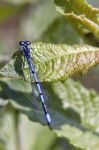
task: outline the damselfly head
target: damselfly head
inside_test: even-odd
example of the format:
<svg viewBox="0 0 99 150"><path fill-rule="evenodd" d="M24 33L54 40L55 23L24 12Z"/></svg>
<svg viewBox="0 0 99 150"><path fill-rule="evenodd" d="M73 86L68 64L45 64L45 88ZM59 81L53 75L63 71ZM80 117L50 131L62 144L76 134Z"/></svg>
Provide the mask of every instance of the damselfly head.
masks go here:
<svg viewBox="0 0 99 150"><path fill-rule="evenodd" d="M31 44L31 42L29 41L20 41L19 44L21 46L27 46Z"/></svg>

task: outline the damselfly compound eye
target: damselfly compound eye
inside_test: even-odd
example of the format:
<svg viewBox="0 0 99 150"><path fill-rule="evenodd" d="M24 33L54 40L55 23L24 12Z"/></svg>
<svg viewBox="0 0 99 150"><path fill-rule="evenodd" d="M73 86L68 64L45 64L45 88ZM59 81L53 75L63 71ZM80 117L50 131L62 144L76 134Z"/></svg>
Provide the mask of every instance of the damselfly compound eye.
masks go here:
<svg viewBox="0 0 99 150"><path fill-rule="evenodd" d="M29 41L24 42L27 44L25 45L30 45L32 43Z"/></svg>
<svg viewBox="0 0 99 150"><path fill-rule="evenodd" d="M20 41L19 44L20 46L24 46L25 45L25 41Z"/></svg>

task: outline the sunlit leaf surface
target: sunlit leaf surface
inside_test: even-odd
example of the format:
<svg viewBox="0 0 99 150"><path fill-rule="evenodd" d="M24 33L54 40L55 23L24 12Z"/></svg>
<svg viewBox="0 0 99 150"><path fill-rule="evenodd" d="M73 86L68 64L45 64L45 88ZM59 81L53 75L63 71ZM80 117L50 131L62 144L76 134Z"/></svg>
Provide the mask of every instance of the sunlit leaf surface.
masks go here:
<svg viewBox="0 0 99 150"><path fill-rule="evenodd" d="M99 48L86 45L72 45L74 46L64 45L47 44L41 43L35 43L33 44L32 45L32 51L31 51L36 70L40 80L43 81L55 81L64 80L70 77L75 74L83 74L87 72L90 69L98 64L99 64ZM0 74L6 76L6 77L17 78L22 78L22 77L28 81L29 81L30 78L30 74L28 64L27 65L25 61L25 65L23 68L23 61L21 56L22 56L20 52L16 52L19 54L15 54L11 61L3 68L0 70Z"/></svg>
<svg viewBox="0 0 99 150"><path fill-rule="evenodd" d="M80 33L80 34L85 36L85 35L89 33L94 34L92 35L96 37L95 38L99 41L99 9L97 8L95 8L90 5L84 0L80 1L82 0L55 0L56 8L61 14L65 16L65 18L69 19L69 20L78 33Z"/></svg>

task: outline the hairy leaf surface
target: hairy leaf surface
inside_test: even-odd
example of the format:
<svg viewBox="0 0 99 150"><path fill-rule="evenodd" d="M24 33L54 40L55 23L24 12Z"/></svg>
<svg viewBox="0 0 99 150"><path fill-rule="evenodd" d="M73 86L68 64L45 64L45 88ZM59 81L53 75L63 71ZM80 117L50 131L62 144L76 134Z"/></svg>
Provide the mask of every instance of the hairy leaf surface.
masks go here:
<svg viewBox="0 0 99 150"><path fill-rule="evenodd" d="M99 42L99 9L97 8L95 8L90 5L84 0L55 0L56 7L59 12L63 15L65 16L65 18L69 19L76 30L83 35L84 33L84 35L90 32L91 33L98 39Z"/></svg>
<svg viewBox="0 0 99 150"><path fill-rule="evenodd" d="M75 74L83 74L87 72L90 69L98 64L99 64L99 48L86 45L74 45L72 46L63 44L63 45L48 44L40 43L36 43L32 44L32 50L31 50L33 62L35 65L36 70L40 80L43 81L49 81L47 82L55 81L64 80L70 77ZM17 78L22 78L22 76L25 80L29 81L30 77L30 73L28 68L29 68L27 63L25 61L24 65L25 65L23 68L23 63L22 54L19 52L17 52L12 59L5 67L0 70L0 74L6 76L6 77Z"/></svg>

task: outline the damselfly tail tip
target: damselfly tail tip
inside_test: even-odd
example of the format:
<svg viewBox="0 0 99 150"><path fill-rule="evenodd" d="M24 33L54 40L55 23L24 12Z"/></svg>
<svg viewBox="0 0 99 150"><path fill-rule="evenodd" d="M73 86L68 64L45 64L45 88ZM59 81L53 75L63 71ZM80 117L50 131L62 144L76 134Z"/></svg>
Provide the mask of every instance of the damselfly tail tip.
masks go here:
<svg viewBox="0 0 99 150"><path fill-rule="evenodd" d="M52 122L49 114L47 112L46 117L48 125L49 128L52 129Z"/></svg>

